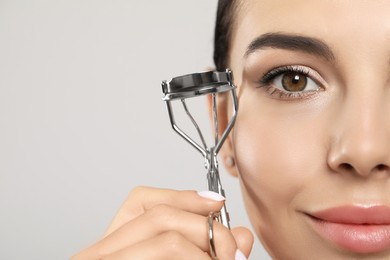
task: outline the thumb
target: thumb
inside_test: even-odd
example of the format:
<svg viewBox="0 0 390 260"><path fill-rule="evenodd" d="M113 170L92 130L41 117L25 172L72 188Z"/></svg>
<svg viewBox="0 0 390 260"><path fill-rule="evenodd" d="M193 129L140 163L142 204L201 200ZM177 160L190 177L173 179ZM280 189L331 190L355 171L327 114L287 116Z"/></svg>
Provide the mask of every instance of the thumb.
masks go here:
<svg viewBox="0 0 390 260"><path fill-rule="evenodd" d="M235 239L238 249L240 249L245 255L248 258L251 252L254 241L254 237L252 233L248 228L242 227L238 227L231 230L231 231Z"/></svg>

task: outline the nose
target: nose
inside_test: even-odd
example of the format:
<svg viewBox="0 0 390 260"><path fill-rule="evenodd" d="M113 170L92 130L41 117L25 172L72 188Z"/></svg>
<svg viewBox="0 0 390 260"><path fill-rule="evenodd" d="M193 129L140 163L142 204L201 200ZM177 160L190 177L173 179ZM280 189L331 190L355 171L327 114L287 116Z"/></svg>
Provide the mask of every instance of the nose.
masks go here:
<svg viewBox="0 0 390 260"><path fill-rule="evenodd" d="M334 133L332 142L328 157L328 166L335 172L353 174L361 177L378 176L385 176L389 177L390 169L390 106L383 95L371 93L365 95L346 97L339 110L334 123Z"/></svg>

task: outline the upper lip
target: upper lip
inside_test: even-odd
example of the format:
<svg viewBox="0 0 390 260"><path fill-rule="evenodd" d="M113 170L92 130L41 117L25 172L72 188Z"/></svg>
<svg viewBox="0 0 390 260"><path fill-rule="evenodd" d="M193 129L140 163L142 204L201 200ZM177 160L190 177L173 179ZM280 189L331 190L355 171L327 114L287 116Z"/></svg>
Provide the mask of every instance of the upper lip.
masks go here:
<svg viewBox="0 0 390 260"><path fill-rule="evenodd" d="M361 225L390 225L390 207L386 206L378 205L373 206L343 206L322 210L307 214L319 220L336 223L342 224Z"/></svg>

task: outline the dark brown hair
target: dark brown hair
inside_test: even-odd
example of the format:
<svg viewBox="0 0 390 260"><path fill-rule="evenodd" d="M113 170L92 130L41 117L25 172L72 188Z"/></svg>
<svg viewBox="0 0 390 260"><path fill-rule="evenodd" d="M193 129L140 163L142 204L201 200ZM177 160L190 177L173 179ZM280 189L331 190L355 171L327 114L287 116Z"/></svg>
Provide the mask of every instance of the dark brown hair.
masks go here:
<svg viewBox="0 0 390 260"><path fill-rule="evenodd" d="M229 59L230 43L233 27L234 12L235 12L237 0L219 0L218 3L216 20L214 36L214 61L217 71L224 71L228 67Z"/></svg>

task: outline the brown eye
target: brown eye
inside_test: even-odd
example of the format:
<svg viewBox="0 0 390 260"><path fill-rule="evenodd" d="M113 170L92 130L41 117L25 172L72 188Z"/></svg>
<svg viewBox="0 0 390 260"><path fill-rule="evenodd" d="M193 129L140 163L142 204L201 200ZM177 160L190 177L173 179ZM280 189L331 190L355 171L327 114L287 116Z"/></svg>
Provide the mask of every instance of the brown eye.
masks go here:
<svg viewBox="0 0 390 260"><path fill-rule="evenodd" d="M291 66L277 67L272 70L268 72L261 78L260 82L261 86L266 86L272 96L282 99L295 99L304 95L306 96L310 94L314 94L325 87L326 83L323 79L319 73L309 67L297 65Z"/></svg>
<svg viewBox="0 0 390 260"><path fill-rule="evenodd" d="M285 72L282 77L281 81L283 87L286 91L293 92L304 91L307 85L307 76L302 74L302 73L292 71L290 72Z"/></svg>

